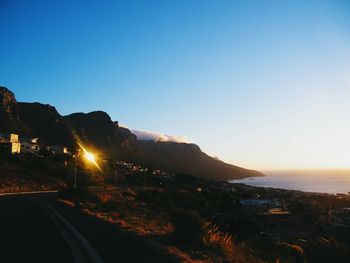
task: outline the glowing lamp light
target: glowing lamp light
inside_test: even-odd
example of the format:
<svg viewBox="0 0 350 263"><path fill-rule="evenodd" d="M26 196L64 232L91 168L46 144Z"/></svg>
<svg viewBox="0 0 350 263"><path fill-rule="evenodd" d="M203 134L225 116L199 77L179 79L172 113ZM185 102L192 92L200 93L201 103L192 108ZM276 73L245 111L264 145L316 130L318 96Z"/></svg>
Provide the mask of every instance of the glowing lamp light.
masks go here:
<svg viewBox="0 0 350 263"><path fill-rule="evenodd" d="M96 160L96 158L95 154L92 153L86 150L84 146L80 143L78 143L79 146L82 150L84 154L85 155L83 155L86 160L91 163L97 168L101 171L101 169L98 164Z"/></svg>
<svg viewBox="0 0 350 263"><path fill-rule="evenodd" d="M94 154L90 153L91 152L86 152L85 154L85 158L89 161L91 162L95 162L96 159Z"/></svg>

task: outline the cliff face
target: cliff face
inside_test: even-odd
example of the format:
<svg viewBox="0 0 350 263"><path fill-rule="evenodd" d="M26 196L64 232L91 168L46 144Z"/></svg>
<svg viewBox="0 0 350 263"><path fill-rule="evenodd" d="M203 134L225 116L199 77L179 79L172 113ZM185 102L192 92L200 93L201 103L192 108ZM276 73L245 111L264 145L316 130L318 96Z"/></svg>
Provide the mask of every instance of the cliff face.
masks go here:
<svg viewBox="0 0 350 263"><path fill-rule="evenodd" d="M126 128L119 126L118 122L113 122L108 114L102 111L98 111L87 113L74 113L70 115L62 117L53 106L36 103L27 103L17 102L13 93L4 87L0 87L0 133L17 133L22 137L39 137L42 142L73 147L76 146L76 142L77 138L88 145L97 149L105 153L106 157L122 160L166 170L173 173L184 173L203 178L214 180L226 180L245 177L256 176L262 176L259 172L246 169L222 162L203 153L197 145L193 144L166 142L138 141L136 136L132 132Z"/></svg>
<svg viewBox="0 0 350 263"><path fill-rule="evenodd" d="M13 93L6 88L4 87L0 87L0 125L1 129L0 132L4 133L8 133L12 131L15 132L19 132L20 128L18 115L17 114L17 102Z"/></svg>
<svg viewBox="0 0 350 263"><path fill-rule="evenodd" d="M4 87L1 87L0 85L0 113L3 114L12 115L15 111L16 106L17 102L14 95L11 91Z"/></svg>

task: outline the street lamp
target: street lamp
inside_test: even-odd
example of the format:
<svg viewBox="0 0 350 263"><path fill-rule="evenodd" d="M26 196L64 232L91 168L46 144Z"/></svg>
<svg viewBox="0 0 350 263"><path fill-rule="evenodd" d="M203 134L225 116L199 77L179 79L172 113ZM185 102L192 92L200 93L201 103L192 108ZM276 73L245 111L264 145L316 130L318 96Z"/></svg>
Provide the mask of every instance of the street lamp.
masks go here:
<svg viewBox="0 0 350 263"><path fill-rule="evenodd" d="M76 190L77 184L77 172L76 159L76 155L71 156L74 158L74 187Z"/></svg>
<svg viewBox="0 0 350 263"><path fill-rule="evenodd" d="M77 154L72 156L74 159L74 187L76 190L77 186L77 159L79 154L80 156L80 150L82 150L84 154L83 155L85 160L97 167L100 171L100 168L96 161L96 155L88 151L79 143L78 144L80 148Z"/></svg>
<svg viewBox="0 0 350 263"><path fill-rule="evenodd" d="M81 143L78 143L79 146L83 152L83 155L87 161L93 164L97 169L101 171L101 169L98 164L96 160L96 158L95 154L92 154L94 153L88 151Z"/></svg>
<svg viewBox="0 0 350 263"><path fill-rule="evenodd" d="M90 152L86 152L84 156L86 159L87 160L90 162L94 163L96 159L95 155Z"/></svg>
<svg viewBox="0 0 350 263"><path fill-rule="evenodd" d="M115 174L115 186L117 190L118 187L118 167L116 167Z"/></svg>

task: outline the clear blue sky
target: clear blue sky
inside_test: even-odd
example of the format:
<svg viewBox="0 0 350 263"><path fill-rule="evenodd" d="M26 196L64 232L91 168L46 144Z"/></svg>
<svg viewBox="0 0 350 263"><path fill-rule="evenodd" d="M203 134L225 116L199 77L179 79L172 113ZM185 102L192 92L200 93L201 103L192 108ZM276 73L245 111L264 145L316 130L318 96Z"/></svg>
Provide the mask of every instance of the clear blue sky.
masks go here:
<svg viewBox="0 0 350 263"><path fill-rule="evenodd" d="M0 0L0 85L6 86L15 93L19 101L37 101L54 105L62 115L82 111L105 110L114 119L130 127L189 137L205 151L231 163L259 169L319 167L350 167L350 2L333 0L301 1L205 1L201 0L121 1L36 1Z"/></svg>

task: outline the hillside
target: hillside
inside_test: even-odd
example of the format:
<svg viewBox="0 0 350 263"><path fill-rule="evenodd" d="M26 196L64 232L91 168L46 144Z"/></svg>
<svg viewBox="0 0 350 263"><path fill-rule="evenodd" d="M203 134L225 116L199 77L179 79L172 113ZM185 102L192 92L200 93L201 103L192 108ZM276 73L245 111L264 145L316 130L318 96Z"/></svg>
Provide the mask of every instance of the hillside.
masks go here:
<svg viewBox="0 0 350 263"><path fill-rule="evenodd" d="M240 167L225 163L209 156L203 152L201 150L197 145L193 144L170 142L139 141L137 149L127 151L134 156L136 162L139 157L139 164L146 165L153 167L158 167L173 173L184 173L199 177L201 177L212 180L226 180L245 177L261 176L262 174L256 171L245 169Z"/></svg>
<svg viewBox="0 0 350 263"><path fill-rule="evenodd" d="M67 116L61 116L53 106L36 103L29 103L17 102L13 93L6 88L0 86L0 133L17 133L22 137L39 137L42 142L60 145L65 145L72 148L76 147L75 141L78 138L85 143L103 153L106 158L116 159L155 168L159 168L174 173L184 173L203 178L214 180L226 180L246 177L259 176L263 175L256 171L246 169L222 162L203 153L198 146L194 144L167 142L138 141L136 136L132 132L126 128L119 126L118 122L113 121L108 114L102 111L98 111L87 113L74 113Z"/></svg>

